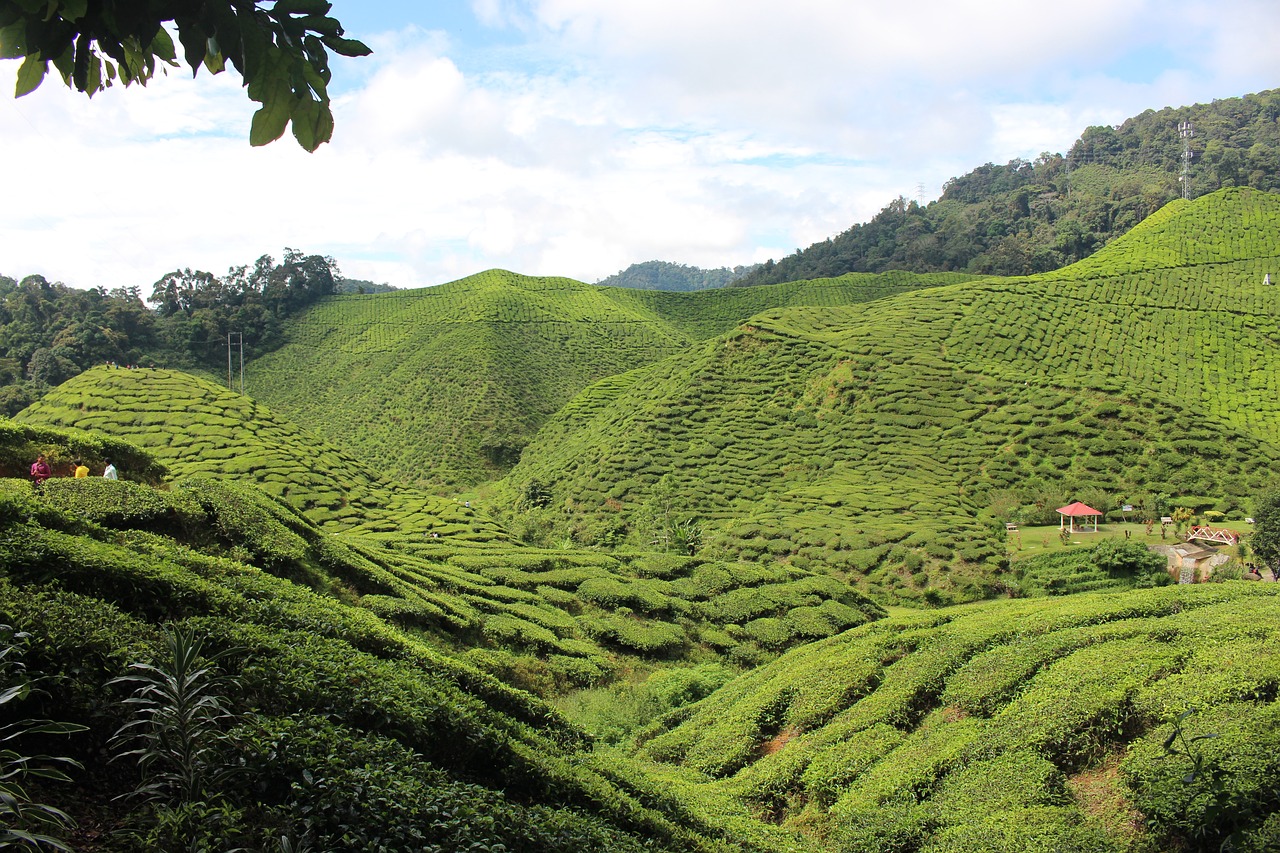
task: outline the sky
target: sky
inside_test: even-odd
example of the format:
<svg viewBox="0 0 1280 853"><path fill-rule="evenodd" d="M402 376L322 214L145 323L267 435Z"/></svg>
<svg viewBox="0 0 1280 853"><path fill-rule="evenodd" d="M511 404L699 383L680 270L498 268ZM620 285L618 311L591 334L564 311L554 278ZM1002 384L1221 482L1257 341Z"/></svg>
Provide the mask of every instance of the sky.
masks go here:
<svg viewBox="0 0 1280 853"><path fill-rule="evenodd" d="M137 286L146 297L163 274L186 267L217 273L287 249L332 256L345 276L407 288L440 284L493 268L597 282L637 262L660 260L713 269L776 259L862 223L898 196L931 202L947 180L983 164L1065 151L1087 126L1119 123L1140 112L1234 97L1280 86L1280 4L1272 0L1080 0L1066 5L1024 0L335 0L332 15L375 52L364 59L333 58L334 139L310 155L287 136L263 148L247 144L253 105L233 73L191 75L184 65L142 87L114 88L89 99L51 78L30 96L12 98L19 61L0 59L0 144L4 173L0 221L0 274L21 278L32 273L79 288Z"/></svg>

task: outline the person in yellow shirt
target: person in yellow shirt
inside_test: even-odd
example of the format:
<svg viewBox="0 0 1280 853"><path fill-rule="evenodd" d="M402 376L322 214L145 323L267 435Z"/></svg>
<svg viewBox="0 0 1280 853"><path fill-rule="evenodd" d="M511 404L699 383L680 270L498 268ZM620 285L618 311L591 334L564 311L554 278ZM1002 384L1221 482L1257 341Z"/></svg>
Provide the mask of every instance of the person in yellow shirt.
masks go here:
<svg viewBox="0 0 1280 853"><path fill-rule="evenodd" d="M88 467L84 465L81 460L76 460L76 465L74 473L74 478L87 478L89 473Z"/></svg>

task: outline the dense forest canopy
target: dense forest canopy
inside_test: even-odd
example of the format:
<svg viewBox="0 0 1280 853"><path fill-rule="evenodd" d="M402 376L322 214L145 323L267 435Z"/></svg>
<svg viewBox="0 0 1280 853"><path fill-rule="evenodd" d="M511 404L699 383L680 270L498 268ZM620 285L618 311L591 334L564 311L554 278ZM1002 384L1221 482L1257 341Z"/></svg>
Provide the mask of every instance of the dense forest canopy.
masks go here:
<svg viewBox="0 0 1280 853"><path fill-rule="evenodd" d="M601 285L642 289L684 292L723 287L733 280L753 272L754 266L721 267L714 269L705 269L688 265L654 260L635 264L597 283Z"/></svg>
<svg viewBox="0 0 1280 853"><path fill-rule="evenodd" d="M48 389L96 364L111 362L123 365L147 362L207 370L225 363L227 333L241 333L247 357L278 345L284 320L323 297L338 291L339 272L334 259L286 249L280 262L265 254L251 265L234 266L223 277L190 268L169 272L156 282L146 300L156 307L149 310L139 287L79 290L34 274L19 280L0 275L0 411L11 416L41 396Z"/></svg>
<svg viewBox="0 0 1280 853"><path fill-rule="evenodd" d="M1088 256L1184 192L1181 177L1184 150L1189 143L1192 156L1187 192L1193 198L1228 186L1247 186L1268 191L1280 191L1280 90L1269 91L1195 106L1146 111L1116 127L1088 127L1065 156L1046 152L1031 161L1016 159L1002 165L989 163L947 182L939 199L924 206L904 198L895 199L870 220L776 262L772 259L732 284L742 286L897 269L919 272L954 271L1000 275L1021 275L1054 270ZM1178 129L1182 123L1192 123L1195 135L1185 140Z"/></svg>

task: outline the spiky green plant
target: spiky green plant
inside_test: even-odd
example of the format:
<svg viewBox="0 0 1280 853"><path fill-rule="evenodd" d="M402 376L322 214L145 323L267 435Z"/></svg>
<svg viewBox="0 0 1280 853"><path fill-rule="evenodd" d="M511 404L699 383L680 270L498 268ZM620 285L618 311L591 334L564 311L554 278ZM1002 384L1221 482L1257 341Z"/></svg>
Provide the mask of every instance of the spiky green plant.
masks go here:
<svg viewBox="0 0 1280 853"><path fill-rule="evenodd" d="M135 685L135 692L123 702L133 711L133 719L121 726L111 738L120 758L135 757L143 779L133 794L149 799L188 803L202 800L225 784L234 770L221 757L229 738L222 727L234 717L221 691L228 681L213 668L217 660L228 654L228 650L206 655L203 640L191 626L171 625L163 633L165 660L161 666L138 662L129 665L133 673L113 680L109 684Z"/></svg>

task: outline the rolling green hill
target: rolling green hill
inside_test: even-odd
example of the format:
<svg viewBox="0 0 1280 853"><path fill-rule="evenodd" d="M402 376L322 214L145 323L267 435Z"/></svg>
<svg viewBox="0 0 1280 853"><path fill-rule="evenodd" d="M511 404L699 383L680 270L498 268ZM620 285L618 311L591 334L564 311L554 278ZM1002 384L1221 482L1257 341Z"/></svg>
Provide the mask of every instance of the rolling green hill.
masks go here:
<svg viewBox="0 0 1280 853"><path fill-rule="evenodd" d="M765 826L731 827L692 815L643 776L613 777L607 757L592 755L590 737L534 695L604 685L661 667L677 670L715 660L716 684L789 648L883 617L881 608L831 577L780 564L746 564L641 552L617 554L526 548L479 535L421 535L392 518L390 533L361 517L345 529L334 519L321 531L296 505L310 500L306 482L273 497L273 480L228 469L221 461L272 451L273 469L300 476L313 458L336 464L342 459L243 399L180 373L101 369L78 378L43 413L77 411L82 428L111 424L168 458L177 477L160 483L56 476L37 491L26 478L0 479L0 626L0 651L0 704L28 698L17 677L40 680L19 713L85 725L86 732L47 744L83 763L69 786L41 785L33 790L80 821L87 849L135 851L230 843L273 852L281 836L332 850L459 850L478 843L495 850L794 850L790 836ZM156 758L159 779L104 759L123 750L110 734L131 719L127 688L111 679L167 664L166 638L175 626L204 642L223 679L201 690L224 697L224 711L196 753ZM106 452L154 478L164 470L143 448L118 438L42 425L37 411L0 431L0 459L15 459L37 447L54 459ZM200 424L167 425L157 401L181 398ZM183 771L203 780L193 792L172 782ZM311 450L306 459L288 459L288 451ZM704 694L668 698L672 707ZM147 783L146 796L120 798ZM210 429L217 406L226 422ZM173 440L195 436L197 449ZM103 825L122 831L105 839Z"/></svg>
<svg viewBox="0 0 1280 853"><path fill-rule="evenodd" d="M285 499L314 523L337 530L356 528L397 532L405 537L438 534L481 542L504 538L502 530L485 516L454 501L388 482L381 474L284 419L256 401L188 374L162 369L122 369L99 366L64 383L15 417L17 422L92 431L132 442L145 449L177 476L210 475L258 484L268 493Z"/></svg>
<svg viewBox="0 0 1280 853"><path fill-rule="evenodd" d="M1002 589L1003 525L987 509L1004 492L1039 512L1089 491L1115 506L1161 493L1188 498L1197 508L1236 512L1280 467L1280 404L1276 395L1280 288L1264 284L1264 274L1280 268L1280 196L1247 190L1225 190L1192 203L1175 202L1094 258L1057 272L1022 278L977 280L904 293L859 305L771 309L689 353L609 379L588 389L549 421L506 482L506 501L514 506L530 481L539 481L581 530L605 523L645 539L644 510L659 494L685 518L702 520L711 547L750 558L766 556L843 571L874 594L937 603L981 597Z"/></svg>
<svg viewBox="0 0 1280 853"><path fill-rule="evenodd" d="M674 293L599 287L561 278L534 278L492 271L438 287L376 295L329 298L287 328L288 345L247 365L248 392L297 423L401 481L441 488L468 487L500 476L514 464L526 443L550 416L592 382L687 350L695 341L725 332L764 308L792 304L839 305L965 278L961 276L866 275L764 288Z"/></svg>
<svg viewBox="0 0 1280 853"><path fill-rule="evenodd" d="M56 477L38 494L25 479L0 479L0 626L0 683L9 720L54 719L84 727L65 735L37 731L6 743L5 760L42 753L75 758L67 780L27 784L18 796L67 811L78 827L57 832L83 849L127 852L234 844L249 850L374 850L673 851L813 853L841 850L1090 850L1132 853L1174 849L1270 850L1280 838L1277 792L1277 585L1241 582L973 605L888 617L836 581L781 564L735 564L641 552L606 555L461 541L324 533L287 503L252 485L205 473L162 484ZM595 745L584 730L522 687L551 691L659 669L684 690L667 713L615 749ZM168 678L195 641L206 653L174 700L197 688L217 714L185 729L195 752L180 750L165 693L138 694L120 676ZM59 458L96 446L83 432L24 424L0 432L6 458L34 443ZM694 681L711 661L761 664L707 695ZM110 451L154 472L145 451L116 439ZM129 723L155 738L112 737ZM40 690L10 692L31 678ZM130 744L154 757L141 765Z"/></svg>

